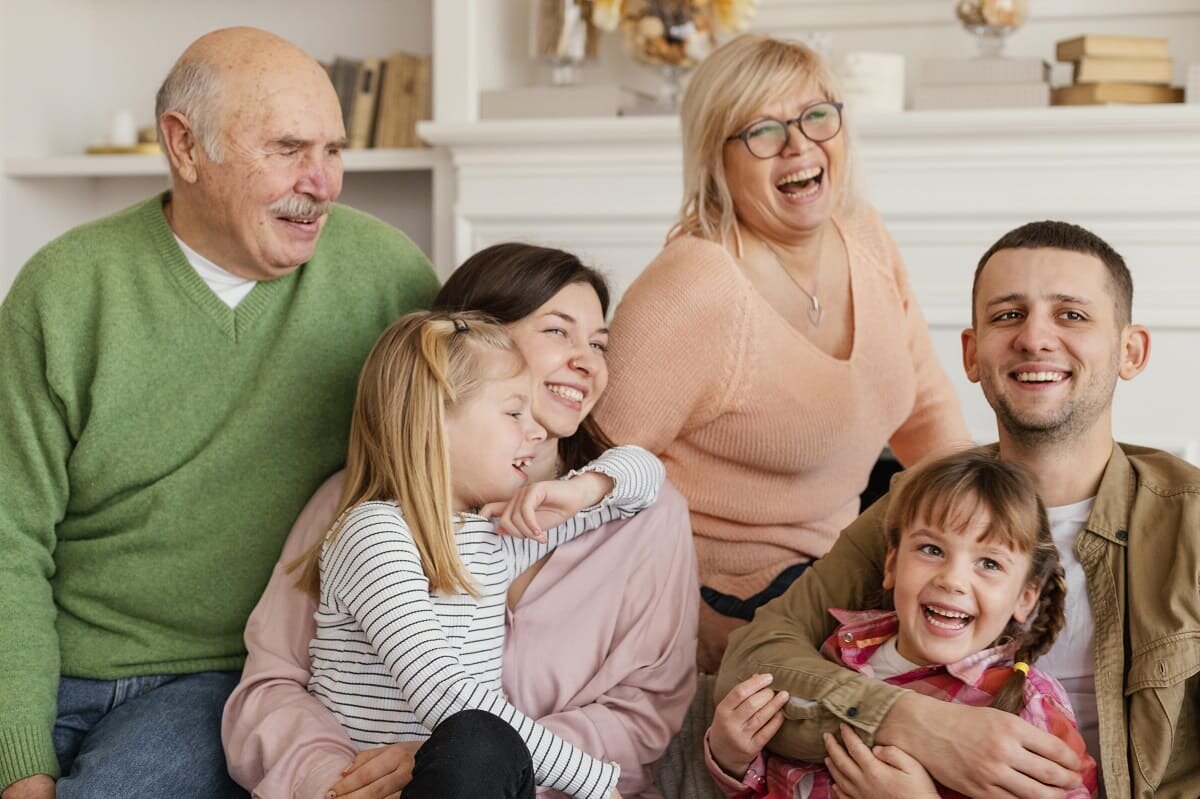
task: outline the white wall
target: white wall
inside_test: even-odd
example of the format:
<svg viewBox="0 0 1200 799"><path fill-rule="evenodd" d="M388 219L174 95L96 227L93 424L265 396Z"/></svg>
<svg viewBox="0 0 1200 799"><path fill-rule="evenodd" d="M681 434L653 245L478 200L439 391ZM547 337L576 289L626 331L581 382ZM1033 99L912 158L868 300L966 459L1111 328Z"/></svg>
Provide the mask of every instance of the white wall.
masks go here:
<svg viewBox="0 0 1200 799"><path fill-rule="evenodd" d="M859 118L859 151L866 168L868 193L900 247L939 356L964 405L972 432L980 440L995 439L995 421L978 388L967 383L960 365L959 332L970 323L970 281L979 255L1004 232L1031 219L1058 218L1084 224L1125 254L1136 282L1134 318L1150 327L1155 340L1149 369L1119 393L1113 426L1119 438L1169 449L1200 463L1200 418L1194 398L1200 395L1200 272L1195 265L1200 245L1200 107L1160 106L1141 109L1071 108L960 112L924 112ZM451 147L458 170L458 200L455 212L458 259L499 240L525 240L569 249L608 274L618 295L660 248L677 212L682 176L677 121L666 118L498 121L433 125L426 130L433 139ZM697 356L702 369L705 330L697 323Z"/></svg>
<svg viewBox="0 0 1200 799"><path fill-rule="evenodd" d="M1154 352L1148 372L1117 392L1115 427L1118 437L1172 449L1200 464L1200 419L1193 398L1200 393L1200 271L1194 267L1200 246L1200 108L1144 109L1046 109L1029 113L913 114L859 120L867 191L901 248L943 364L955 383L973 431L981 440L995 437L994 420L977 387L967 384L960 367L959 332L969 321L969 276L979 254L1004 231L1032 218L1064 218L1092 228L1126 255L1135 276L1135 316L1154 329ZM458 173L455 221L457 259L495 240L519 238L573 249L610 273L618 293L656 252L676 212L681 184L677 123L672 120L583 120L555 123L475 122L470 101L428 133L451 148ZM829 33L835 51L892 51L906 56L910 91L922 57L972 57L975 41L953 19L953 0L761 0L751 29L786 37ZM1055 41L1089 33L1166 36L1180 78L1185 64L1200 62L1200 0L1031 0L1033 18L1008 41L1009 54L1053 59ZM528 18L490 0L452 0L460 17L468 17L477 46L457 54L453 67L467 76L461 83L487 89L537 82L545 75L528 57ZM619 34L606 37L600 62L584 67L585 80L646 88L656 76L627 57ZM1069 68L1056 69L1056 82L1070 81Z"/></svg>

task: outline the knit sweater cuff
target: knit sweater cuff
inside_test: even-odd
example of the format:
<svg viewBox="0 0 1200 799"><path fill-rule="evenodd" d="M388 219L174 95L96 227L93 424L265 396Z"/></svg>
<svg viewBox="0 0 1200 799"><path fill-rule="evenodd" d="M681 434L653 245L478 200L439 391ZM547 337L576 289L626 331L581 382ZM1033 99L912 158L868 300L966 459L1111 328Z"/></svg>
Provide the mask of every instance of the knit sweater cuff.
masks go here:
<svg viewBox="0 0 1200 799"><path fill-rule="evenodd" d="M59 776L58 762L50 731L35 725L0 727L0 791L17 781L38 774L45 774L54 778Z"/></svg>

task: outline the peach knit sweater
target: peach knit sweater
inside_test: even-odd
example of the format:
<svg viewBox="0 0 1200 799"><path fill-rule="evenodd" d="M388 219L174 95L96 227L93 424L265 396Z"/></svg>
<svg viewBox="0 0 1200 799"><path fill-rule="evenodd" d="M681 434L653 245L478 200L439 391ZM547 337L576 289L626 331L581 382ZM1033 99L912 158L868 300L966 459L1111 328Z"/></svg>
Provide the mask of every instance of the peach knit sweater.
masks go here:
<svg viewBox="0 0 1200 799"><path fill-rule="evenodd" d="M843 361L825 354L780 316L752 286L725 247L694 236L676 237L630 286L614 316L611 335L609 387L595 413L599 424L614 441L638 444L661 456L670 478L688 500L702 584L745 599L759 592L786 567L825 554L842 528L856 517L870 470L886 443L904 465L969 439L960 404L933 351L925 323L913 297L898 250L875 211L863 204L856 213L834 221L848 249L854 312L854 341L850 357ZM718 614L702 602L699 662L703 670L715 672L729 632L741 623Z"/></svg>

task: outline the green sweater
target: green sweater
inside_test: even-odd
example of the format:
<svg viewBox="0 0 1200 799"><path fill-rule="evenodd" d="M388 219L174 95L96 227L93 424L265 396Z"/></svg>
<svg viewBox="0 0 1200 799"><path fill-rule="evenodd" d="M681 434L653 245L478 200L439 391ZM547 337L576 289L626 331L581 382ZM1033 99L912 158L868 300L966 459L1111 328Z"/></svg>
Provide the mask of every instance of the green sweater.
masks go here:
<svg viewBox="0 0 1200 799"><path fill-rule="evenodd" d="M377 334L398 315L429 304L438 286L428 261L402 233L366 215L336 206L327 222L312 260L286 277L257 284L234 311L216 297L182 255L162 212L163 195L67 233L38 252L20 273L0 311L0 789L25 776L59 771L51 739L59 675L102 679L242 668L244 622L265 585L291 524L313 490L344 461L357 373Z"/></svg>

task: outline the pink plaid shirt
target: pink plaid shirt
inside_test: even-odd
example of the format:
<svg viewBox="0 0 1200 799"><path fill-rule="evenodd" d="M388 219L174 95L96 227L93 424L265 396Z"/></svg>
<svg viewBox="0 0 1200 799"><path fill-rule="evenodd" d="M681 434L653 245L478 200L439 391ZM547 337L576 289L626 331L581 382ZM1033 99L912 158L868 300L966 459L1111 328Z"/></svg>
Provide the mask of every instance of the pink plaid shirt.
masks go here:
<svg viewBox="0 0 1200 799"><path fill-rule="evenodd" d="M987 706L1011 674L1015 646L1011 642L976 653L953 664L924 666L884 680L945 701L976 706ZM738 799L830 799L830 776L822 765L789 760L764 751L751 764L741 781L728 776L712 757L706 737L705 758L709 771L726 796ZM1055 678L1030 667L1024 690L1025 706L1019 717L1065 741L1081 757L1083 785L1067 794L1067 799L1086 799L1094 794L1097 782L1095 761L1088 755L1064 690ZM833 609L829 611L841 624L821 647L823 655L869 677L876 677L868 661L877 648L897 634L898 624L895 611L850 611ZM938 794L947 799L963 799L962 795L939 785Z"/></svg>

